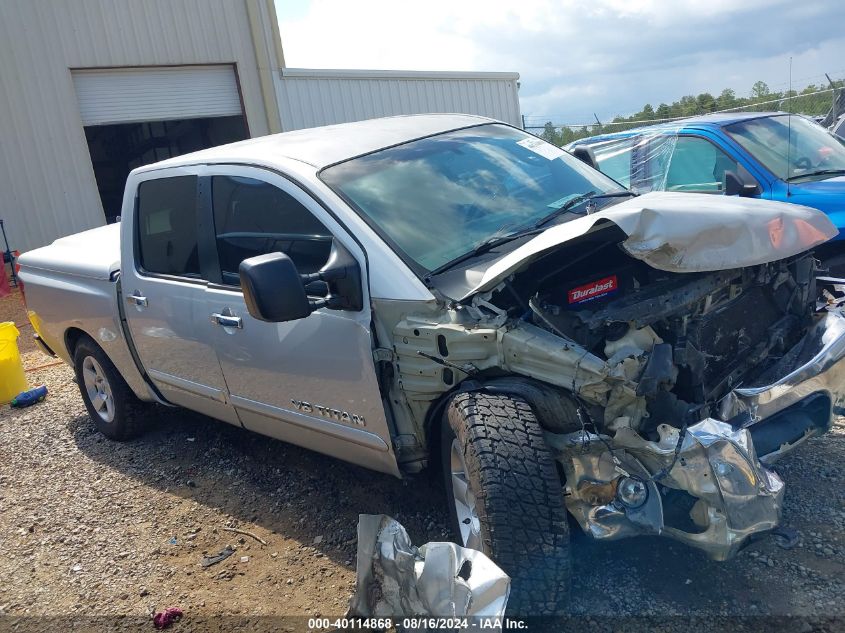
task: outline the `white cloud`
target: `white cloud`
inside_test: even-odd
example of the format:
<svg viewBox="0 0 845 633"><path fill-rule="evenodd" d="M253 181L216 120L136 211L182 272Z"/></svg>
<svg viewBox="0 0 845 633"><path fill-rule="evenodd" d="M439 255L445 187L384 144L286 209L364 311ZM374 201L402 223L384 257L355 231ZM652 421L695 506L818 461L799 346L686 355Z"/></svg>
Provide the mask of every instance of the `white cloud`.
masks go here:
<svg viewBox="0 0 845 633"><path fill-rule="evenodd" d="M517 71L522 75L521 100L524 114L549 116L557 122L591 121L593 111L603 118L638 110L645 102L673 101L684 94L732 88L745 95L755 80L786 84L788 57L793 56L794 76L820 82L824 71L845 76L845 37L840 26L840 0L743 0L507 0L401 0L313 0L293 13L279 5L281 35L287 63L290 67Z"/></svg>

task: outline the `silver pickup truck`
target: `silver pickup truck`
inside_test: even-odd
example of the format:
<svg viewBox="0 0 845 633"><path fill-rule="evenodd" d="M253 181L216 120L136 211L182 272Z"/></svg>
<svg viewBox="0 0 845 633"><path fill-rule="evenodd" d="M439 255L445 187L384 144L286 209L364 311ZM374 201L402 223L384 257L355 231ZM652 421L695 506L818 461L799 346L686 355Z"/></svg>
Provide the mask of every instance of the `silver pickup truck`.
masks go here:
<svg viewBox="0 0 845 633"><path fill-rule="evenodd" d="M826 215L811 209L769 201L694 194L653 193L637 197L570 155L518 129L482 117L420 114L259 137L138 168L128 176L120 223L60 239L19 259L31 318L43 348L73 366L86 407L102 434L119 441L141 432L145 402L184 407L238 426L395 476L408 477L431 465L443 473L455 538L487 553L514 579L509 608L516 613L549 614L565 609L569 579L570 521L596 540L663 534L726 560L756 535L778 529L785 483L767 465L811 436L824 433L842 409L845 386L845 324L838 281L820 277L811 249L836 234Z"/></svg>

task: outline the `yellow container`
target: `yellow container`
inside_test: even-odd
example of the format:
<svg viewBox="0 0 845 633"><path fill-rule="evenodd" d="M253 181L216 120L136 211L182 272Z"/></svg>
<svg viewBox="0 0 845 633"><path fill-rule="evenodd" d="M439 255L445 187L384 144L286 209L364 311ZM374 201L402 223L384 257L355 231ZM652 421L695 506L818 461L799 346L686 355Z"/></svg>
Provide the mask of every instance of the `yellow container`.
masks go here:
<svg viewBox="0 0 845 633"><path fill-rule="evenodd" d="M7 404L20 393L29 389L17 344L19 332L13 322L2 322L0 326L0 404Z"/></svg>

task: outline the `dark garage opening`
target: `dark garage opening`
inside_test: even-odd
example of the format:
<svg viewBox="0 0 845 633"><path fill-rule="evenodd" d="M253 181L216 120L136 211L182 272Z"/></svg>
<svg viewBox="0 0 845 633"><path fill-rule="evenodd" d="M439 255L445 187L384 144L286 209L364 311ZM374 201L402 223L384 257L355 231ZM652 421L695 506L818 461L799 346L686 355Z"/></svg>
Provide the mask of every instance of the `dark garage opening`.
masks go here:
<svg viewBox="0 0 845 633"><path fill-rule="evenodd" d="M248 138L246 123L242 115L232 116L90 126L84 128L98 188L107 222L112 223L120 216L124 186L129 172L137 167L187 153Z"/></svg>

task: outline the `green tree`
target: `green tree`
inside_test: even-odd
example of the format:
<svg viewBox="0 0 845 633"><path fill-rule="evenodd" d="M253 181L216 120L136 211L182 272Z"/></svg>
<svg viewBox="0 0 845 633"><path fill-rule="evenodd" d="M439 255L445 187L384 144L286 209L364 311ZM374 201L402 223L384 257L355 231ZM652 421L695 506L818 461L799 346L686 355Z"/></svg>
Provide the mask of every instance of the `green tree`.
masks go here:
<svg viewBox="0 0 845 633"><path fill-rule="evenodd" d="M549 142L558 146L562 144L560 135L558 133L552 122L546 122L543 131L540 135L540 137Z"/></svg>
<svg viewBox="0 0 845 633"><path fill-rule="evenodd" d="M673 119L722 110L730 110L740 108L759 111L780 108L796 113L811 115L825 115L830 107L831 99L829 91L819 95L807 96L812 93L829 90L829 85L809 85L798 91L792 90L774 93L764 81L758 81L753 84L749 97L738 97L733 89L725 88L715 97L709 93L701 93L696 96L686 95L670 104L660 103L656 109L650 103L646 103L639 112L627 116L617 115L611 121L619 125L595 124L579 128L555 128L552 123L548 123L541 136L559 144L565 144L581 138L592 136L607 131L619 131L642 125L642 121ZM833 84L840 89L845 89L845 80L836 80ZM777 100L789 99L778 105Z"/></svg>
<svg viewBox="0 0 845 633"><path fill-rule="evenodd" d="M771 94L770 90L768 86L764 81L758 81L753 84L751 91L752 98L757 99L761 99L766 97Z"/></svg>
<svg viewBox="0 0 845 633"><path fill-rule="evenodd" d="M717 100L717 107L721 110L730 109L736 107L736 103L737 101L735 91L729 88L725 88L720 94Z"/></svg>
<svg viewBox="0 0 845 633"><path fill-rule="evenodd" d="M716 111L716 99L709 93L701 93L696 97L697 113L702 114Z"/></svg>
<svg viewBox="0 0 845 633"><path fill-rule="evenodd" d="M697 102L695 97L691 95L685 95L679 100L680 110L683 116L691 116L697 114L698 106Z"/></svg>

